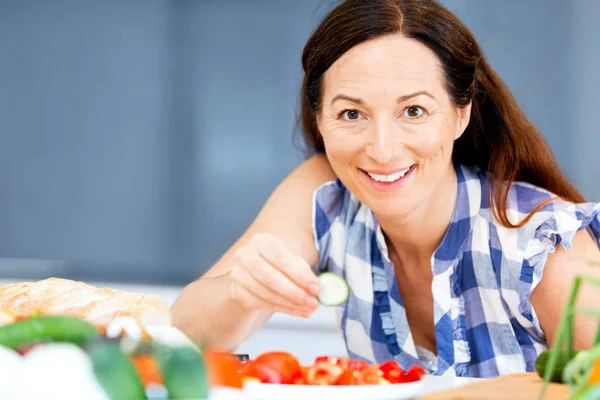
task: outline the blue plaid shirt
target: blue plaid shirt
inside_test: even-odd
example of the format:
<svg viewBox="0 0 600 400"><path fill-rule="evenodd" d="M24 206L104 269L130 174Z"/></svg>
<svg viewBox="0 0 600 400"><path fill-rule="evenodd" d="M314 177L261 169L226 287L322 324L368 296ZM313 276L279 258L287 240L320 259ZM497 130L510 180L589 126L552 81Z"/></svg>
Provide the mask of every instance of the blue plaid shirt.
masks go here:
<svg viewBox="0 0 600 400"><path fill-rule="evenodd" d="M470 377L487 377L518 372L533 371L536 356L547 347L545 338L530 300L531 293L540 281L547 256L560 242L567 250L571 247L576 231L587 228L598 242L600 238L600 204L575 204L556 199L540 210L523 228L507 229L493 218L485 191L487 184L485 174L474 167L456 166L458 189L456 205L450 225L432 260L435 335L437 343L437 357L432 354L433 363L424 363L422 353L414 344L383 234L372 211L358 200L339 180L325 183L314 194L313 222L316 246L319 251L318 270L338 273L346 278L351 290L348 300L336 310L349 355L372 363L396 358L404 368L421 363L434 374ZM551 193L529 184L516 182L509 193L509 218L513 221L520 221L543 200L554 197Z"/></svg>

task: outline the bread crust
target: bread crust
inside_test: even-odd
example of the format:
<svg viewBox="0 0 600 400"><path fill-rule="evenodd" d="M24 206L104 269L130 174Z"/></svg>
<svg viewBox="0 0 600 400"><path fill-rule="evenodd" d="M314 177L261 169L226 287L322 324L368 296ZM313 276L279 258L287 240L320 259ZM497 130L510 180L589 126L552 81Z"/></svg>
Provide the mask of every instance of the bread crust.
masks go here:
<svg viewBox="0 0 600 400"><path fill-rule="evenodd" d="M133 318L143 325L171 325L171 316L170 309L166 303L157 296L141 294L106 288L98 288L83 282L59 278L50 278L34 282L22 282L0 286L0 324L11 316L28 316L35 312L45 315L68 315L80 318L96 325L108 325L115 317L129 317Z"/></svg>

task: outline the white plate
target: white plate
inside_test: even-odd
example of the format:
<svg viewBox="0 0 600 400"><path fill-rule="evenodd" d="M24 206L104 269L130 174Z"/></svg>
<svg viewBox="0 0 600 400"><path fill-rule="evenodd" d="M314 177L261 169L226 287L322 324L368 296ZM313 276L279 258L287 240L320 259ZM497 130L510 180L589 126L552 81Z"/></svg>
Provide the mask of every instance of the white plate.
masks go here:
<svg viewBox="0 0 600 400"><path fill-rule="evenodd" d="M301 385L292 385L266 384L254 382L247 382L244 386L244 392L248 400L350 400L394 400L409 399L418 395L423 391L423 381L409 383L373 385L333 386Z"/></svg>

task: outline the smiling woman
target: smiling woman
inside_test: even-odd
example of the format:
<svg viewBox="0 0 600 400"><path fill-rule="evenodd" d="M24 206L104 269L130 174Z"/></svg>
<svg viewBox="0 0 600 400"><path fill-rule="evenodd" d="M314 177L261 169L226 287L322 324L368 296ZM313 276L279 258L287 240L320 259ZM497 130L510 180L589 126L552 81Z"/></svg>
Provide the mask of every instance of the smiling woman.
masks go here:
<svg viewBox="0 0 600 400"><path fill-rule="evenodd" d="M309 159L279 185L248 230L205 276L187 286L173 306L174 324L193 337L232 350L276 311L307 318L319 305L320 284L316 274L333 273L344 277L350 288L348 299L337 308L349 355L370 362L398 361L404 369L419 363L431 374L479 377L533 370L536 357L552 340L574 275L588 270L584 259L599 258L600 205L586 202L561 172L542 135L523 113L505 85L488 64L469 29L445 8L434 0L346 0L326 16L307 43L303 52L302 121ZM576 322L576 344L587 347L594 337L593 326L584 320ZM598 302L598 293L590 292L582 296L590 305Z"/></svg>

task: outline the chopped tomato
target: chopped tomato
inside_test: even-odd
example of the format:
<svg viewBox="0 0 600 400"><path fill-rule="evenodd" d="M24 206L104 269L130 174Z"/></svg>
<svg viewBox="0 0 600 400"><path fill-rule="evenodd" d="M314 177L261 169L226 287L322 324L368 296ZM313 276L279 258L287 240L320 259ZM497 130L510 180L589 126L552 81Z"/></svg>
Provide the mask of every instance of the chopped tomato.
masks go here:
<svg viewBox="0 0 600 400"><path fill-rule="evenodd" d="M242 365L236 356L228 352L209 350L202 353L207 366L210 385L214 387L219 386L238 388L242 388L242 376L240 372Z"/></svg>
<svg viewBox="0 0 600 400"><path fill-rule="evenodd" d="M333 356L319 356L315 358L314 364L325 362L335 365L339 362L339 357Z"/></svg>
<svg viewBox="0 0 600 400"><path fill-rule="evenodd" d="M370 365L361 372L361 378L362 384L367 384L374 385L380 383L380 378L383 378L383 373L379 368L379 364L375 363Z"/></svg>
<svg viewBox="0 0 600 400"><path fill-rule="evenodd" d="M356 370L346 369L342 374L337 383L339 385L358 385L362 384L361 373L361 372Z"/></svg>
<svg viewBox="0 0 600 400"><path fill-rule="evenodd" d="M406 379L405 382L415 382L421 380L422 377L426 374L425 370L421 367L417 365L412 365L406 373L405 375Z"/></svg>
<svg viewBox="0 0 600 400"><path fill-rule="evenodd" d="M155 358L151 356L146 354L133 356L131 359L133 365L144 386L148 386L152 384L159 384L159 385L163 383L162 374Z"/></svg>
<svg viewBox="0 0 600 400"><path fill-rule="evenodd" d="M343 357L329 356L320 356L315 359L315 364L322 362L325 362L330 364L339 366L343 369L344 369L348 368L349 364L352 361L347 358Z"/></svg>
<svg viewBox="0 0 600 400"><path fill-rule="evenodd" d="M404 372L396 360L389 360L381 364L380 369L382 373L384 378L392 384L406 382L406 377Z"/></svg>
<svg viewBox="0 0 600 400"><path fill-rule="evenodd" d="M311 385L332 385L336 384L342 375L344 371L343 367L326 362L318 362L308 368L305 383Z"/></svg>
<svg viewBox="0 0 600 400"><path fill-rule="evenodd" d="M367 368L368 364L363 360L349 360L349 362L347 368L354 371L361 371Z"/></svg>
<svg viewBox="0 0 600 400"><path fill-rule="evenodd" d="M276 372L281 378L281 383L286 384L294 384L297 379L302 377L302 372L300 364L296 357L289 353L285 352L268 352L260 355L255 359L255 364L258 366L264 366Z"/></svg>

